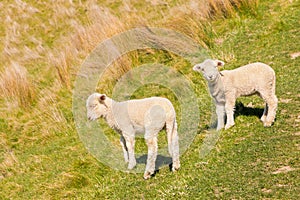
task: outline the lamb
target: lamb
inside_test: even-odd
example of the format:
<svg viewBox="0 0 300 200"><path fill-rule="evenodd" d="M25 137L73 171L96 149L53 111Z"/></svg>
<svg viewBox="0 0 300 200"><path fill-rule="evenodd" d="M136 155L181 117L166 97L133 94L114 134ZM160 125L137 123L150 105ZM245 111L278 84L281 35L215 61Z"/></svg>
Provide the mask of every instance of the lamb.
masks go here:
<svg viewBox="0 0 300 200"><path fill-rule="evenodd" d="M157 138L159 131L166 127L168 146L168 151L172 158L172 171L176 171L180 168L178 135L177 132L176 113L172 104L168 99L159 97L154 97L137 100L131 100L120 102L115 101L104 94L94 93L88 97L86 102L87 112L87 116L89 120L95 120L101 117L105 119L109 126L117 131L121 135L120 142L123 150L125 162L128 162L128 169L132 169L136 166L136 161L134 153L135 138L135 134L139 132L145 133L144 137L148 148L148 154L145 172L144 175L144 179L148 179L155 173L155 163L157 155L157 151L158 147L157 142Z"/></svg>
<svg viewBox="0 0 300 200"><path fill-rule="evenodd" d="M219 71L217 67L225 65L223 61L217 60L206 59L203 63L197 64L193 67L193 71L202 72L205 79L207 80L210 93L214 100L216 105L217 121L218 119L217 130L224 128L224 114L226 113L227 120L225 129L227 129L234 125L234 108L237 97L246 96L256 94L262 98L266 103L261 120L266 128L270 126L274 123L277 108L278 100L275 94L275 72L271 67L263 63L257 62L246 65L233 70L227 70Z"/></svg>

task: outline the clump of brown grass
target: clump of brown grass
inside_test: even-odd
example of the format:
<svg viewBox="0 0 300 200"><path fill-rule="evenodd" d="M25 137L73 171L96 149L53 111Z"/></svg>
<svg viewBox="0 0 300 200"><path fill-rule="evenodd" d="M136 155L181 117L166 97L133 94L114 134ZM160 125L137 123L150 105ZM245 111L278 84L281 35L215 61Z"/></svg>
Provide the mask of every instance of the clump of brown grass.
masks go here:
<svg viewBox="0 0 300 200"><path fill-rule="evenodd" d="M28 73L25 67L20 66L18 63L12 63L10 67L5 68L5 69L0 75L0 95L5 99L10 100L17 101L19 105L23 107L27 107L31 105L33 102L35 94L35 91L34 86L28 76Z"/></svg>
<svg viewBox="0 0 300 200"><path fill-rule="evenodd" d="M84 26L78 25L75 27L75 34L71 37L75 48L80 51L83 51L88 53L96 47L100 42L126 30L126 25L128 24L122 22L119 18L115 16L106 8L102 8L96 5L92 4L89 7L88 12L89 26Z"/></svg>
<svg viewBox="0 0 300 200"><path fill-rule="evenodd" d="M15 165L19 165L19 164L18 160L13 151L7 150L3 153L3 159L1 163L0 161L0 180L6 177L12 176L15 171L15 170L12 171L11 169L15 169Z"/></svg>
<svg viewBox="0 0 300 200"><path fill-rule="evenodd" d="M175 29L186 34L200 43L203 47L209 48L212 43L215 42L211 39L216 35L210 21L221 18L233 17L237 15L237 11L243 8L252 9L257 7L259 0L203 0L201 1L193 0L188 3L179 7L175 7L170 10L171 14L166 23L166 26L170 28Z"/></svg>
<svg viewBox="0 0 300 200"><path fill-rule="evenodd" d="M1 63L4 65L8 65L13 60L20 63L30 62L31 61L38 58L42 58L45 50L42 43L43 43L42 39L31 32L31 22L36 20L40 23L37 24L42 25L41 20L36 17L40 11L29 3L20 0L18 1L4 3L4 8L0 3L0 8L2 12L0 18L2 25L4 37L1 38L1 49L3 50L0 55ZM2 67L0 64L0 68Z"/></svg>
<svg viewBox="0 0 300 200"><path fill-rule="evenodd" d="M127 24L122 22L119 18L110 13L108 9L99 7L99 6L91 2L88 6L87 12L89 24L84 26L76 22L73 23L74 33L68 37L63 39L63 43L64 45L61 51L57 51L48 55L48 58L51 65L55 67L58 74L60 80L62 84L66 86L70 89L72 79L71 75L77 71L81 61L101 42L113 36L126 30ZM126 56L124 56L115 62L116 67L112 67L117 69L119 71L111 70L113 76L119 76L131 68L131 64L130 59ZM70 71L73 70L73 73Z"/></svg>
<svg viewBox="0 0 300 200"><path fill-rule="evenodd" d="M58 107L60 106L56 103L58 102L57 97L57 96L54 92L57 88L55 88L50 89L46 89L40 92L39 97L39 102L37 103L37 107L34 111L34 114L36 119L39 123L39 130L40 134L44 137L47 137L53 135L53 133L61 133L65 132L71 128L73 124L70 124L67 120L62 111ZM55 82L56 87L59 85Z"/></svg>
<svg viewBox="0 0 300 200"><path fill-rule="evenodd" d="M54 53L50 52L48 55L48 59L50 64L56 69L60 82L61 83L67 87L69 89L70 89L71 83L70 70L72 63L72 57L74 54L65 50L65 51L58 52L60 51L54 51Z"/></svg>
<svg viewBox="0 0 300 200"><path fill-rule="evenodd" d="M243 8L243 7L248 9L257 7L258 3L259 0L201 0L203 1L192 0L189 5L189 9L191 12L196 18L200 18L203 20L221 18L231 17L236 15L238 9L239 10Z"/></svg>

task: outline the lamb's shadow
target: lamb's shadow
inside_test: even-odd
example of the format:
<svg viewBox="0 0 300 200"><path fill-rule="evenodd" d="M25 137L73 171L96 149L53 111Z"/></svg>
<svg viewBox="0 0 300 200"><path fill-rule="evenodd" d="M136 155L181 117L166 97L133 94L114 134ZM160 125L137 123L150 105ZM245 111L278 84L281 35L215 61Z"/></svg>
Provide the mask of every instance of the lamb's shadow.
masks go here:
<svg viewBox="0 0 300 200"><path fill-rule="evenodd" d="M157 173L159 172L159 168L164 165L169 165L169 169L171 170L172 166L172 159L173 158L160 155L157 155L156 161L155 164L155 174L153 176ZM137 163L140 164L146 164L147 160L147 154L145 154L141 156L136 159Z"/></svg>
<svg viewBox="0 0 300 200"><path fill-rule="evenodd" d="M245 107L242 102L237 102L235 106L235 110L234 115L235 118L242 115L245 116L255 116L259 118L263 115L263 114L264 109L263 108L259 108Z"/></svg>

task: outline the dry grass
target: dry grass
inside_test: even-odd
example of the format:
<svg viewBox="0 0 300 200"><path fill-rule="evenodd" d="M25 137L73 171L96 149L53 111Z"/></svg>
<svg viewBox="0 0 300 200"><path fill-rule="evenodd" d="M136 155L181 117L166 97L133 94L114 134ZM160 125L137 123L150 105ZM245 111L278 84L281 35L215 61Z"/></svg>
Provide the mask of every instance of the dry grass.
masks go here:
<svg viewBox="0 0 300 200"><path fill-rule="evenodd" d="M10 169L14 167L17 163L18 165L18 161L16 157L12 151L6 151L3 155L3 160L0 164L0 182L2 178L11 176L13 173Z"/></svg>
<svg viewBox="0 0 300 200"><path fill-rule="evenodd" d="M3 71L0 75L0 94L4 99L18 102L18 106L19 105L23 107L29 107L34 100L35 96L35 91L34 86L28 76L28 73L26 69L18 64L19 63L12 63L10 67L5 68L4 73Z"/></svg>
<svg viewBox="0 0 300 200"><path fill-rule="evenodd" d="M45 49L43 45L43 41L40 37L38 32L33 34L32 30L37 28L32 26L31 21L37 20L40 26L44 26L44 22L37 18L37 14L41 12L36 8L28 3L19 0L12 3L8 3L0 4L1 13L0 18L2 22L3 30L3 36L1 39L1 43L0 45L2 52L0 56L3 66L0 65L0 69L4 66L9 65L12 61L20 63L25 66L25 63L31 62L33 60L42 58L45 52Z"/></svg>
<svg viewBox="0 0 300 200"><path fill-rule="evenodd" d="M168 27L176 30L186 34L195 40L204 47L209 48L212 43L217 43L210 38L216 35L214 29L211 25L211 21L220 18L224 18L233 17L237 14L237 10L241 9L242 7L252 9L256 8L259 0L203 0L201 1L193 0L188 3L179 7L175 7L170 10L171 15L166 21L165 25Z"/></svg>
<svg viewBox="0 0 300 200"><path fill-rule="evenodd" d="M195 1L191 1L190 8L190 9L194 15L198 18L204 20L220 18L220 17L223 18L235 16L237 12L236 11L241 9L242 7L247 8L256 8L259 0L206 0L204 1L199 1L201 2Z"/></svg>
<svg viewBox="0 0 300 200"><path fill-rule="evenodd" d="M72 129L71 128L73 124L69 122L68 122L61 109L59 109L59 105L57 105L57 96L54 91L57 89L53 88L51 89L53 90L46 89L40 92L39 97L39 101L37 105L37 107L33 112L37 121L39 122L39 130L40 134L44 137L47 137L52 135L55 133L63 133L67 130ZM57 81L55 84L58 85Z"/></svg>
<svg viewBox="0 0 300 200"><path fill-rule="evenodd" d="M74 55L72 52L66 50L64 51L58 52L60 51L55 51L54 55L51 51L48 55L48 59L51 66L55 67L59 79L61 84L65 86L69 89L71 89L71 82L70 71L72 59Z"/></svg>
<svg viewBox="0 0 300 200"><path fill-rule="evenodd" d="M87 15L89 21L89 25L87 26L78 25L74 27L75 29L75 34L71 38L73 42L74 46L71 48L75 48L80 51L83 51L88 53L94 49L100 42L126 30L127 26L127 23L123 23L119 18L115 16L106 8L102 8L95 4L90 4Z"/></svg>
<svg viewBox="0 0 300 200"><path fill-rule="evenodd" d="M82 58L84 58L98 45L103 41L113 36L126 30L128 26L127 27L127 23L123 23L119 18L110 13L108 9L99 7L99 6L91 2L88 6L88 13L87 13L89 24L87 25L81 25L80 23L76 22L73 23L74 33L67 37L63 39L63 47L61 51L57 51L48 55L48 58L52 66L56 68L60 81L70 89L71 81L71 75L76 73L78 69L78 65L82 62ZM122 74L127 71L131 68L131 62L128 56L124 56L118 60L114 65L116 66L110 69L118 69L116 70L110 70L110 76L117 78Z"/></svg>

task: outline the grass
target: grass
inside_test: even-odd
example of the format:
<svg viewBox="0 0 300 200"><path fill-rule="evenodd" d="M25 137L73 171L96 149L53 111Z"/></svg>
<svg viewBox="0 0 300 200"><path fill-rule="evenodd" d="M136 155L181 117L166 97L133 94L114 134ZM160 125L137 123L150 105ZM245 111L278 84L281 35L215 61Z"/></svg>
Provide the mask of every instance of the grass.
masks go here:
<svg viewBox="0 0 300 200"><path fill-rule="evenodd" d="M23 67L16 63L12 63L10 67L6 68L0 77L0 87L1 95L3 98L7 97L10 101L15 102L20 106L23 107L27 107L34 102L34 88L30 80L29 79L27 70Z"/></svg>
<svg viewBox="0 0 300 200"><path fill-rule="evenodd" d="M127 6L121 1L110 2L105 0L99 1L102 9L90 2L62 1L58 4L23 1L4 1L0 3L1 8L7 6L0 16L4 23L0 25L1 49L1 89L7 88L12 91L0 93L0 199L183 199L298 199L300 192L299 176L300 162L300 118L299 57L293 58L292 54L299 52L299 31L300 5L298 0L288 1L276 0L247 1L229 8L229 15L220 10L218 14L204 19L198 11L194 11L183 1L167 1L149 5L140 1L126 1ZM220 137L210 153L204 157L200 156L206 136L214 135L207 130L211 122L211 101L202 76L191 71L191 64L176 55L161 50L141 50L125 56L107 73L107 77L114 74L105 90L109 94L118 78L129 69L148 63L160 63L178 70L193 83L192 87L199 98L198 102L201 118L198 132L192 144L181 157L182 168L176 173L171 173L167 167L160 168L159 172L151 180L143 181L142 174L126 173L112 169L94 158L87 150L79 138L73 121L72 106L72 90L75 74L83 60L98 42L124 30L143 24L172 28L188 35L207 48L211 56L225 61L225 69L231 69L250 62L260 61L269 64L275 70L277 78L276 94L280 100L275 124L270 128L264 128L259 120L263 107L263 101L256 97L239 98L235 119L236 125L228 130L220 132ZM168 89L154 84L142 87L133 94L138 98L151 95L165 96L171 99L180 115L180 111L176 97ZM24 78L16 78L11 63L16 63ZM109 138L117 143L118 137L111 129L106 128ZM101 15L114 22L113 30L101 19ZM145 151L143 140L138 138L137 151ZM122 71L114 71L118 65L124 66ZM160 139L165 145L165 137L161 134ZM98 89L102 88L104 82L99 82ZM12 80L13 86L4 86Z"/></svg>

